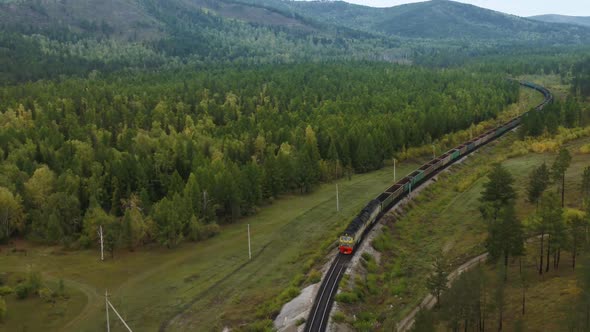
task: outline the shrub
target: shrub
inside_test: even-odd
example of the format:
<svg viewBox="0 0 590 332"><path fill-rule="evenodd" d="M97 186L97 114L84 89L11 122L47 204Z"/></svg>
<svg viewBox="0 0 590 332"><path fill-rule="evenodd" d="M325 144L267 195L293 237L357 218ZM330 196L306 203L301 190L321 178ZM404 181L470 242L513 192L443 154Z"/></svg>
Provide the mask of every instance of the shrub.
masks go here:
<svg viewBox="0 0 590 332"><path fill-rule="evenodd" d="M590 144L586 144L581 147L580 146L579 152L583 154L589 154L590 152Z"/></svg>
<svg viewBox="0 0 590 332"><path fill-rule="evenodd" d="M31 272L30 271L27 279L27 284L29 288L29 292L35 294L41 289L43 282L42 283L42 278L40 273L35 271L36 272Z"/></svg>
<svg viewBox="0 0 590 332"><path fill-rule="evenodd" d="M372 242L372 244L373 248L379 252L383 252L391 249L393 245L393 242L390 231L387 227L384 227L381 234L375 238Z"/></svg>
<svg viewBox="0 0 590 332"><path fill-rule="evenodd" d="M335 298L336 301L338 302L345 303L349 304L357 302L358 300L359 299L357 294L355 293L346 292L342 292L338 294L337 294Z"/></svg>
<svg viewBox="0 0 590 332"><path fill-rule="evenodd" d="M353 325L355 329L355 330L360 331L368 331L367 332L375 330L375 326L377 322L377 318L376 317L373 313L364 311L366 312L360 312L357 316L357 320Z"/></svg>
<svg viewBox="0 0 590 332"><path fill-rule="evenodd" d="M205 240L214 236L218 234L220 230L219 226L215 223L208 224L204 224L194 216L191 219L190 224L189 239L193 241L198 241Z"/></svg>
<svg viewBox="0 0 590 332"><path fill-rule="evenodd" d="M290 285L298 289L301 285L305 279L305 277L303 274L299 273L295 275L291 281Z"/></svg>
<svg viewBox="0 0 590 332"><path fill-rule="evenodd" d="M0 297L12 294L14 291L13 289L8 286L0 286Z"/></svg>
<svg viewBox="0 0 590 332"><path fill-rule="evenodd" d="M292 286L290 286L281 293L279 297L280 300L286 302L296 297L300 294L300 292L299 288Z"/></svg>
<svg viewBox="0 0 590 332"><path fill-rule="evenodd" d="M392 286L391 289L392 294L398 296L403 294L406 290L406 280L403 278L398 278L400 279L396 279L396 280Z"/></svg>
<svg viewBox="0 0 590 332"><path fill-rule="evenodd" d="M14 290L16 295L18 299L24 299L28 297L30 293L30 289L28 284L26 283L21 283L17 285Z"/></svg>
<svg viewBox="0 0 590 332"><path fill-rule="evenodd" d="M305 323L306 321L306 319L302 317L300 318L296 321L296 326L299 326Z"/></svg>
<svg viewBox="0 0 590 332"><path fill-rule="evenodd" d="M81 235L77 242L78 243L77 245L79 248L86 249L90 248L92 246L93 242L87 235L83 234L84 235Z"/></svg>
<svg viewBox="0 0 590 332"><path fill-rule="evenodd" d="M39 289L38 293L40 298L44 301L47 302L54 302L55 298L55 296L54 292L50 289L46 287L42 287L44 288Z"/></svg>
<svg viewBox="0 0 590 332"><path fill-rule="evenodd" d="M345 314L339 311L335 313L334 314L332 317L334 321L334 322L339 323L345 322L346 318Z"/></svg>
<svg viewBox="0 0 590 332"><path fill-rule="evenodd" d="M316 283L321 281L321 273L318 271L314 269L312 269L309 274L308 279L311 284Z"/></svg>
<svg viewBox="0 0 590 332"><path fill-rule="evenodd" d="M374 257L369 253L365 252L362 254L362 258L367 262L371 262L370 261L374 260Z"/></svg>
<svg viewBox="0 0 590 332"><path fill-rule="evenodd" d="M378 293L379 289L377 283L377 276L372 274L368 274L370 275L367 275L366 283L367 289L369 292L369 293L374 295Z"/></svg>

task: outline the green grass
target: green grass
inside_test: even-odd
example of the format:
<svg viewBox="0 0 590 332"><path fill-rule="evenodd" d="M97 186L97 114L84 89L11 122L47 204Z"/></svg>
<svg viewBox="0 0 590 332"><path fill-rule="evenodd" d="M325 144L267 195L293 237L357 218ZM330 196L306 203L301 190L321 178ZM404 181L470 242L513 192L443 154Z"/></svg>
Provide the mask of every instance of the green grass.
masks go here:
<svg viewBox="0 0 590 332"><path fill-rule="evenodd" d="M218 330L226 324L235 326L258 319L267 318L268 311L260 309L262 305L277 297L293 283L296 275L306 273L308 269L324 257L330 244L334 243L337 235L364 204L392 183L393 168L387 167L375 172L353 176L352 180L339 180L341 212L335 212L335 184L323 185L310 195L285 197L262 209L257 215L235 224L224 226L220 235L202 243L187 243L176 249L146 248L135 252L117 251L114 260L108 259L101 264L97 250L81 251L64 251L54 247L34 246L19 242L18 247L28 246L28 256L7 255L8 248L2 248L0 256L0 272L25 271L31 266L43 272L46 278L62 278L71 284L75 283L87 296L88 304L68 303L67 310L82 312L66 326L66 318L47 325L45 330L104 331L104 290L108 289L113 303L135 331L156 331L162 322L183 313L178 319L171 321L169 331L190 330ZM7 305L17 307L19 321L10 320L0 327L13 331L19 331L25 322L36 320L41 327L51 319L33 318L36 303L24 302L17 306L11 302ZM246 223L251 226L253 260L248 262ZM409 173L418 164L410 162L398 165L398 176ZM293 294L284 294L286 300ZM310 277L317 280L317 274Z"/></svg>
<svg viewBox="0 0 590 332"><path fill-rule="evenodd" d="M76 287L71 283L65 282L65 296L56 299L55 303L50 303L43 300L36 294L32 294L26 299L19 300L14 293L5 296L8 309L4 322L0 324L0 331L33 331L56 330L79 315L81 311L87 303L87 298L82 290ZM2 279L7 281L7 285L14 289L18 281L26 278L26 274L17 272L3 274ZM58 280L50 278L43 281L44 286L54 291L58 290Z"/></svg>

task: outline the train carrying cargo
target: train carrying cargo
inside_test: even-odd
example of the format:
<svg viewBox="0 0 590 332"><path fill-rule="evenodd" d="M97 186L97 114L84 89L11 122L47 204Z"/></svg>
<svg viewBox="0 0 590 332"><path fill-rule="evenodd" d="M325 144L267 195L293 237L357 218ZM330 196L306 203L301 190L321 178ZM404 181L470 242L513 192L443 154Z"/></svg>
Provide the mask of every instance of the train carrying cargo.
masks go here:
<svg viewBox="0 0 590 332"><path fill-rule="evenodd" d="M400 180L376 198L370 201L352 221L341 235L339 239L339 249L340 253L348 255L353 254L357 245L360 243L365 233L379 218L382 213L384 213L402 198L412 191L412 187L416 187L447 166L507 132L517 127L526 113L511 119L507 122L476 137L466 142L436 158L430 161ZM540 110L547 104L553 101L553 97L549 90L530 82L520 82L520 84L540 92L545 96L544 101L533 109Z"/></svg>

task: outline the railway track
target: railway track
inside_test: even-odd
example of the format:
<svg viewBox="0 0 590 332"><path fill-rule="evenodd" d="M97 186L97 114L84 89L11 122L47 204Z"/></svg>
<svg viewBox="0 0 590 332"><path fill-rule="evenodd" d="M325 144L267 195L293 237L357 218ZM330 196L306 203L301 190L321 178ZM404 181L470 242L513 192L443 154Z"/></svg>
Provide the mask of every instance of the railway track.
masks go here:
<svg viewBox="0 0 590 332"><path fill-rule="evenodd" d="M333 298L338 288L338 285L353 255L345 255L338 253L334 260L323 281L322 282L315 301L306 324L304 331L308 332L315 331L325 331L328 323L333 302Z"/></svg>
<svg viewBox="0 0 590 332"><path fill-rule="evenodd" d="M304 332L322 332L326 330L334 300L334 297L338 289L338 285L348 266L356 250L353 254L349 255L338 253L334 259L328 271L323 279L306 322ZM520 82L521 85L538 91L544 94L545 100L534 109L539 111L548 103L552 101L553 97L547 88L537 87L526 82ZM405 194L396 199L388 210L382 212L377 221L390 210L395 208L397 204L407 195ZM452 161L452 162L432 173L429 177L430 178L462 158L459 158ZM481 146L485 145L495 140L509 131L505 131L499 136L487 142ZM416 189L426 183L425 179L414 188ZM366 230L366 234L371 231L373 225ZM501 124L498 128L507 126L507 124ZM517 127L515 125L509 128L512 129ZM520 117L517 117L518 120L520 124ZM469 151L466 155L472 152L474 151Z"/></svg>

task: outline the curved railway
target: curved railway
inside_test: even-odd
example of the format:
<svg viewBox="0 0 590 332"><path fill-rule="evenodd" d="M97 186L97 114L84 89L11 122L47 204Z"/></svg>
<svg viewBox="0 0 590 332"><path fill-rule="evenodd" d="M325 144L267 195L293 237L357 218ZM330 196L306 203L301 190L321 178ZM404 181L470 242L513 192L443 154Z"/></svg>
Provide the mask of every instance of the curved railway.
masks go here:
<svg viewBox="0 0 590 332"><path fill-rule="evenodd" d="M430 161L421 167L400 180L369 203L351 223L341 237L339 251L322 281L305 325L304 332L320 332L326 330L335 295L340 281L354 253L353 249L359 246L365 234L369 232L382 215L388 211L411 192L413 188L417 188L433 176L458 160L501 136L520 125L524 113L495 128L494 128ZM538 91L543 94L544 98L543 102L535 107L534 110L542 110L544 106L553 101L553 96L548 89L530 82L521 81L521 85Z"/></svg>

